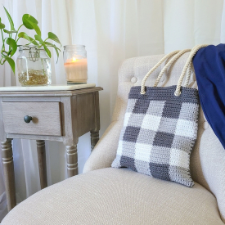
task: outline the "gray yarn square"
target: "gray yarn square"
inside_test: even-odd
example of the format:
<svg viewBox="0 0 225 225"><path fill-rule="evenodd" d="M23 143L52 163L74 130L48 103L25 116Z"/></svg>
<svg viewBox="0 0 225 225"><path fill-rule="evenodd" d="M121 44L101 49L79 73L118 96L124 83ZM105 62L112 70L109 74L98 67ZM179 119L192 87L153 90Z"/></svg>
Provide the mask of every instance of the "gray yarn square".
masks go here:
<svg viewBox="0 0 225 225"><path fill-rule="evenodd" d="M198 111L199 105L194 103L187 103L186 102L182 103L182 104L180 112L179 119L182 119L192 121L196 118L197 115L198 117Z"/></svg>
<svg viewBox="0 0 225 225"><path fill-rule="evenodd" d="M144 116L143 118L143 114L136 113L132 113L130 116L130 117L128 121L129 126L136 127L141 127L143 120Z"/></svg>
<svg viewBox="0 0 225 225"><path fill-rule="evenodd" d="M135 160L135 167L137 171L137 172L147 175L149 175L150 171L149 164L149 162L139 160Z"/></svg>
<svg viewBox="0 0 225 225"><path fill-rule="evenodd" d="M164 180L170 181L169 170L169 165L163 164L159 164L150 162L150 167L151 175L156 178Z"/></svg>
<svg viewBox="0 0 225 225"><path fill-rule="evenodd" d="M153 143L153 145L158 146L166 147L171 148L173 142L174 134L172 134L164 132L160 132L158 131L155 136Z"/></svg>
<svg viewBox="0 0 225 225"><path fill-rule="evenodd" d="M141 100L143 99L137 99L137 100L134 107L133 112L133 113L140 114L146 114L147 111L149 107L150 101L149 99L144 100L146 99Z"/></svg>
<svg viewBox="0 0 225 225"><path fill-rule="evenodd" d="M175 132L176 127L178 119L165 117L162 117L160 123L158 130L158 131L166 133L174 134Z"/></svg>
<svg viewBox="0 0 225 225"><path fill-rule="evenodd" d="M169 118L167 117L171 118L175 118L175 119L179 118L179 116L181 108L181 104L178 102L174 102L166 101L162 115L162 117Z"/></svg>
<svg viewBox="0 0 225 225"><path fill-rule="evenodd" d="M137 139L137 143L141 143L154 145L153 144L153 143L156 133L155 131L144 129L140 129L140 131Z"/></svg>
<svg viewBox="0 0 225 225"><path fill-rule="evenodd" d="M120 161L121 168L122 167L129 168L135 171L137 171L135 166L135 162L134 158L127 157L125 156L121 156Z"/></svg>
<svg viewBox="0 0 225 225"><path fill-rule="evenodd" d="M124 141L122 144L122 150L123 148L122 153L123 155L130 158L134 158L135 153L134 149L135 151L135 147L136 143L134 142L128 142Z"/></svg>
<svg viewBox="0 0 225 225"><path fill-rule="evenodd" d="M195 142L196 141L190 138L176 135L175 134L172 145L171 147L175 149L180 149L182 151L190 152L192 149L194 145Z"/></svg>
<svg viewBox="0 0 225 225"><path fill-rule="evenodd" d="M146 114L154 115L155 116L160 116L161 118L165 104L165 101L156 101L152 100L152 102L151 100L148 108Z"/></svg>
<svg viewBox="0 0 225 225"><path fill-rule="evenodd" d="M175 182L178 183L182 184L186 186L191 187L195 184L194 183L190 176L190 172L183 168L174 166L170 166L169 169L169 174L170 180ZM179 177L178 175L179 173Z"/></svg>
<svg viewBox="0 0 225 225"><path fill-rule="evenodd" d="M137 139L139 133L141 128L129 126L127 126L124 133L123 138L124 141L132 142L136 143Z"/></svg>
<svg viewBox="0 0 225 225"><path fill-rule="evenodd" d="M151 154L150 159L152 163L161 164L169 165L170 161L170 148L158 146L153 146L151 152Z"/></svg>
<svg viewBox="0 0 225 225"><path fill-rule="evenodd" d="M137 100L135 99L130 99L128 102L126 112L130 113L134 111L133 110Z"/></svg>

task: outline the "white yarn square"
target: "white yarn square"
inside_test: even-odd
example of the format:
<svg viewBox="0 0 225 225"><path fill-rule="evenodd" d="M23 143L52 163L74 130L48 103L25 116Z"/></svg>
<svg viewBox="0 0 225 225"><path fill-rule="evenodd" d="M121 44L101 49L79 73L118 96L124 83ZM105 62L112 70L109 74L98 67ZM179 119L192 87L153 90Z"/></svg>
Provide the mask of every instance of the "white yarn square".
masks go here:
<svg viewBox="0 0 225 225"><path fill-rule="evenodd" d="M180 119L178 119L177 126L176 125L175 135L183 136L195 139L196 138L195 135L196 137L195 131L197 130L196 125L197 124L193 121L191 121Z"/></svg>
<svg viewBox="0 0 225 225"><path fill-rule="evenodd" d="M124 126L127 126L128 124L128 122L132 113L128 112L126 112L124 118Z"/></svg>
<svg viewBox="0 0 225 225"><path fill-rule="evenodd" d="M145 114L141 127L144 129L150 129L148 130L158 131L159 127L160 121L162 117L150 115L149 114Z"/></svg>
<svg viewBox="0 0 225 225"><path fill-rule="evenodd" d="M120 140L118 145L117 154L121 156L123 152L122 149L123 151L123 141Z"/></svg>
<svg viewBox="0 0 225 225"><path fill-rule="evenodd" d="M173 147L170 151L170 166L183 167L181 168L189 169L189 154L187 152L177 149L173 149Z"/></svg>
<svg viewBox="0 0 225 225"><path fill-rule="evenodd" d="M134 156L136 160L147 161L145 162L150 162L150 158L151 152L153 146L148 144L136 143L135 148L135 156Z"/></svg>

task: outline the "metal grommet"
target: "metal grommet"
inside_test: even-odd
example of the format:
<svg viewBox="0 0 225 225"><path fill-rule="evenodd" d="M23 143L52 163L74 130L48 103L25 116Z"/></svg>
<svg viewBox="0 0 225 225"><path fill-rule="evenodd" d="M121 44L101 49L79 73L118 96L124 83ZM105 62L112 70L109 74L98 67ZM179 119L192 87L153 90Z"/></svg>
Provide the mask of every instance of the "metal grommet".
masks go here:
<svg viewBox="0 0 225 225"><path fill-rule="evenodd" d="M175 90L174 95L178 97L179 96L181 95L181 91L178 92L180 93L176 93L176 92Z"/></svg>
<svg viewBox="0 0 225 225"><path fill-rule="evenodd" d="M141 87L141 89L140 94L143 95L146 93L146 88L145 86L143 91Z"/></svg>

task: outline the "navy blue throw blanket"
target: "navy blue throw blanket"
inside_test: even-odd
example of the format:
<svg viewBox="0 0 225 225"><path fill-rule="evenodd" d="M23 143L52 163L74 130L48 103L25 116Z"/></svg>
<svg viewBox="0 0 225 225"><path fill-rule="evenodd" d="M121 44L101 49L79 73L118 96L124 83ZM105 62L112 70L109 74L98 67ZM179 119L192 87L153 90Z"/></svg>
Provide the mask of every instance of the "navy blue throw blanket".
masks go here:
<svg viewBox="0 0 225 225"><path fill-rule="evenodd" d="M199 96L202 108L206 118L211 127L225 149L225 44L220 44L216 46L211 45L206 47L199 50L193 60L193 63L196 75L197 83L198 84Z"/></svg>

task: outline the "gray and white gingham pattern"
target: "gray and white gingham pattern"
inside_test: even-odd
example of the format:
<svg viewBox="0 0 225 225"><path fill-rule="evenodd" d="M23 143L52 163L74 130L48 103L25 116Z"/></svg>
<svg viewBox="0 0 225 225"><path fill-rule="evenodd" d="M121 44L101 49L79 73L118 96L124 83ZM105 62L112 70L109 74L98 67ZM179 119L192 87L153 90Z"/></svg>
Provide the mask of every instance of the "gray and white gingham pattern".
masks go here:
<svg viewBox="0 0 225 225"><path fill-rule="evenodd" d="M174 95L176 86L166 87L147 87L144 95L140 94L141 86L131 88L129 95L128 103L123 126L120 136L116 157L112 164L114 168L126 167L138 172L164 180L176 182L192 188L194 183L190 175L190 171L189 167L190 161L190 154L197 138L198 120L199 106L198 91L195 89L182 87L182 93L178 97Z"/></svg>

